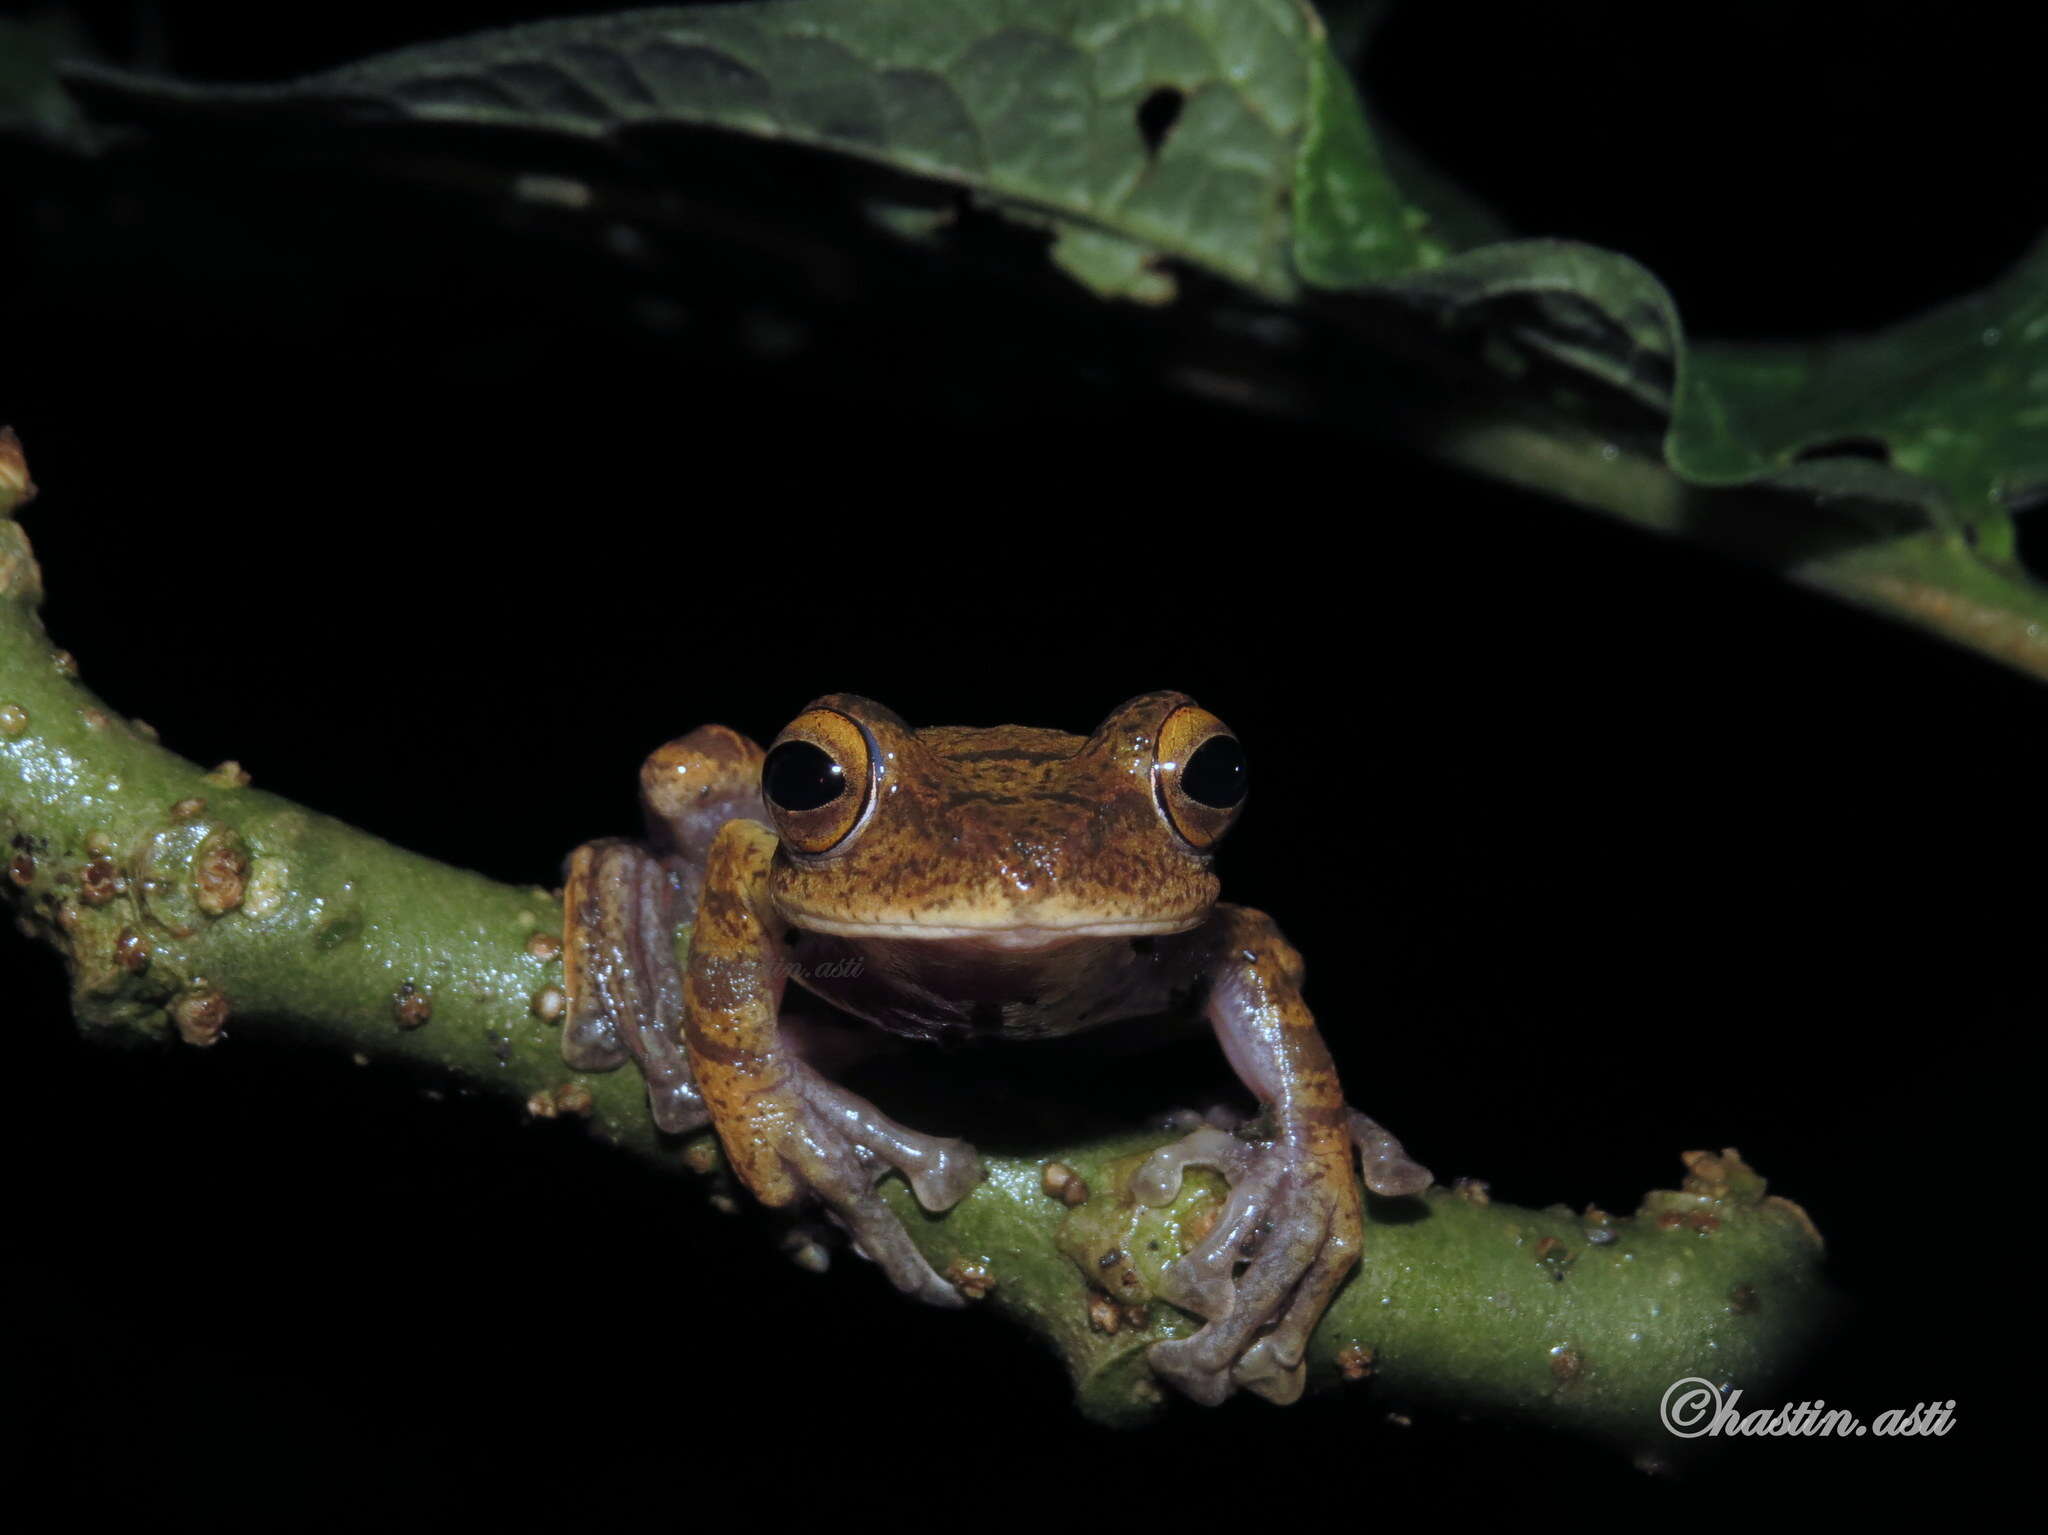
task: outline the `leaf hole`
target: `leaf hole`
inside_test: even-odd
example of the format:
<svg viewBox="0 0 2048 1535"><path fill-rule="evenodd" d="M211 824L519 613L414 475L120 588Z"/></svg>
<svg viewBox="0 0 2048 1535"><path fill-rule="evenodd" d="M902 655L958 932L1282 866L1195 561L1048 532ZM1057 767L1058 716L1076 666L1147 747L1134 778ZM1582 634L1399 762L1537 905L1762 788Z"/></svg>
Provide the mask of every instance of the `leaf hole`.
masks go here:
<svg viewBox="0 0 2048 1535"><path fill-rule="evenodd" d="M1157 155L1179 119L1185 102L1184 92L1173 86L1161 86L1150 92L1139 105L1136 112L1136 123L1149 155Z"/></svg>
<svg viewBox="0 0 2048 1535"><path fill-rule="evenodd" d="M1796 461L1801 463L1828 458L1848 457L1862 459L1882 464L1890 464L1891 454L1888 444L1879 439L1862 436L1850 436L1815 444L1801 450L1796 454Z"/></svg>

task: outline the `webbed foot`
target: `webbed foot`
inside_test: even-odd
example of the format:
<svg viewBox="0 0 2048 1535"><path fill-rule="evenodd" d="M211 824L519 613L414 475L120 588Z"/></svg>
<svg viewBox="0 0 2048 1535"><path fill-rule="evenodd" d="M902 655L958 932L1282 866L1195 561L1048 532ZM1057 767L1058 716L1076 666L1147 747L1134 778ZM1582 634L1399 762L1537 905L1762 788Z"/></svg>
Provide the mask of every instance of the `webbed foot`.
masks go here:
<svg viewBox="0 0 2048 1535"><path fill-rule="evenodd" d="M1348 1176L1332 1177L1331 1164L1298 1139L1248 1140L1207 1124L1152 1155L1132 1178L1133 1193L1144 1203L1161 1207L1177 1197L1185 1168L1204 1165L1221 1173L1232 1186L1220 1217L1198 1246L1166 1267L1160 1286L1161 1298L1206 1320L1194 1336L1153 1344L1148 1356L1155 1372L1203 1405L1219 1405L1238 1385L1283 1405L1299 1398L1307 1379L1304 1357L1310 1335L1359 1256L1362 1220L1358 1195ZM1380 1194L1413 1193L1428 1185L1429 1173L1407 1158L1398 1141L1363 1115L1352 1112L1347 1129L1364 1157L1367 1185Z"/></svg>

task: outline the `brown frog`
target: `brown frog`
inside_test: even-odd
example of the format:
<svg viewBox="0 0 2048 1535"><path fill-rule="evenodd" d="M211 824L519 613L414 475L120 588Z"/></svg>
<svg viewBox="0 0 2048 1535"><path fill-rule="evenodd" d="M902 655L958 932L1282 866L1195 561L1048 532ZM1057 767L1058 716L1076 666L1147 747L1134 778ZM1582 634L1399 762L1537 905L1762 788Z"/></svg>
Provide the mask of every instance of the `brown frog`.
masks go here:
<svg viewBox="0 0 2048 1535"><path fill-rule="evenodd" d="M766 751L727 728L708 725L658 750L642 768L650 842L597 841L572 854L565 896L569 1001L562 1051L580 1069L606 1069L631 1056L645 1075L657 1123L678 1133L713 1124L740 1179L770 1206L816 1198L899 1288L940 1306L962 1304L875 1190L891 1169L935 1212L956 1203L982 1175L969 1145L909 1130L823 1077L792 1049L780 1019L790 978L852 1016L905 1036L1046 1038L1182 1007L1205 1013L1239 1077L1264 1106L1265 1139L1205 1126L1157 1153L1137 1173L1133 1191L1149 1204L1170 1202L1186 1165L1214 1166L1232 1185L1221 1218L1200 1245L1167 1267L1163 1298L1205 1320L1194 1335L1152 1346L1152 1367L1199 1401L1220 1402L1236 1384L1283 1402L1300 1394L1308 1336L1360 1254L1362 1217L1354 1154L1375 1193L1417 1193L1430 1179L1389 1134L1346 1106L1329 1054L1301 997L1302 960L1264 913L1220 903L1210 857L1246 799L1246 756L1226 725L1182 694L1159 691L1127 701L1086 738L1020 726L913 730L887 708L845 693L818 698ZM677 926L695 922L685 970L674 959Z"/></svg>

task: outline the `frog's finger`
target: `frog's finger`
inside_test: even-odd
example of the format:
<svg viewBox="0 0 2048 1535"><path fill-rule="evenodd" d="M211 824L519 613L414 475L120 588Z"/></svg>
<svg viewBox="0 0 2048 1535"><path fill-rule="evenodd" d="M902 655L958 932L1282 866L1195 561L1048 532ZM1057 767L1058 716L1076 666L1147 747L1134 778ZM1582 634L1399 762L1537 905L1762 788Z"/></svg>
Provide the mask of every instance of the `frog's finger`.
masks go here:
<svg viewBox="0 0 2048 1535"><path fill-rule="evenodd" d="M1283 1362L1268 1340L1263 1339L1253 1345L1231 1371L1231 1378L1234 1383L1278 1405L1289 1405L1298 1400L1304 1392L1306 1383L1306 1366L1299 1358L1289 1364Z"/></svg>
<svg viewBox="0 0 2048 1535"><path fill-rule="evenodd" d="M1218 1406L1227 1399L1233 1387L1229 1365L1211 1366L1203 1364L1193 1351L1199 1332L1194 1338L1162 1341L1151 1346L1146 1357L1154 1373L1176 1387L1190 1399L1203 1406Z"/></svg>
<svg viewBox="0 0 2048 1535"><path fill-rule="evenodd" d="M982 1176L978 1155L962 1141L919 1134L887 1117L861 1097L835 1085L798 1062L787 1089L794 1099L800 1131L785 1142L781 1155L796 1180L813 1190L852 1238L862 1255L877 1263L897 1288L935 1305L956 1307L965 1303L957 1288L936 1273L912 1242L899 1216L875 1191L875 1185L891 1168L902 1173L927 1209L943 1209L958 1201Z"/></svg>
<svg viewBox="0 0 2048 1535"><path fill-rule="evenodd" d="M1361 1112L1352 1109L1349 1113L1349 1127L1352 1140L1361 1157L1364 1180L1368 1189L1381 1196L1400 1196L1421 1193L1430 1186L1433 1176L1428 1169L1411 1159L1398 1138Z"/></svg>
<svg viewBox="0 0 2048 1535"><path fill-rule="evenodd" d="M1185 1170L1192 1165L1213 1168L1235 1185L1249 1168L1255 1148L1218 1128L1206 1125L1153 1152L1131 1177L1128 1184L1134 1197L1148 1206L1161 1207L1171 1204L1179 1194Z"/></svg>
<svg viewBox="0 0 2048 1535"><path fill-rule="evenodd" d="M630 883L621 873L630 867L633 845L620 839L605 839L578 846L567 859L563 896L565 1010L560 1049L566 1063L579 1070L600 1071L614 1069L628 1057L623 1034L627 1000L619 994L620 952L632 941L636 904L625 894Z"/></svg>
<svg viewBox="0 0 2048 1535"><path fill-rule="evenodd" d="M1219 1366L1243 1356L1262 1327L1283 1314L1303 1278L1326 1250L1331 1213L1326 1202L1294 1191L1268 1204L1257 1247L1234 1284L1228 1309L1212 1319L1199 1338L1205 1338L1204 1362Z"/></svg>
<svg viewBox="0 0 2048 1535"><path fill-rule="evenodd" d="M917 1249L897 1214L878 1196L869 1191L844 1201L832 1201L827 1206L834 1218L847 1231L860 1255L876 1263L896 1289L934 1306L959 1309L967 1303L957 1287L937 1273Z"/></svg>
<svg viewBox="0 0 2048 1535"><path fill-rule="evenodd" d="M865 1099L805 1068L799 1086L807 1103L830 1123L837 1135L845 1139L869 1173L869 1184L892 1168L903 1176L925 1209L936 1212L952 1207L983 1179L980 1157L966 1141L916 1132L887 1116Z"/></svg>
<svg viewBox="0 0 2048 1535"><path fill-rule="evenodd" d="M1198 1247L1166 1266L1161 1276L1158 1293L1169 1302L1213 1322L1231 1311L1236 1302L1235 1270L1258 1240L1260 1227L1267 1218L1272 1179L1248 1179L1234 1187L1214 1228Z"/></svg>
<svg viewBox="0 0 2048 1535"><path fill-rule="evenodd" d="M1299 1399L1306 1384L1305 1356L1311 1335L1331 1299L1352 1268L1349 1250L1325 1239L1313 1261L1297 1283L1280 1322L1247 1349L1232 1371L1235 1382L1281 1406Z"/></svg>

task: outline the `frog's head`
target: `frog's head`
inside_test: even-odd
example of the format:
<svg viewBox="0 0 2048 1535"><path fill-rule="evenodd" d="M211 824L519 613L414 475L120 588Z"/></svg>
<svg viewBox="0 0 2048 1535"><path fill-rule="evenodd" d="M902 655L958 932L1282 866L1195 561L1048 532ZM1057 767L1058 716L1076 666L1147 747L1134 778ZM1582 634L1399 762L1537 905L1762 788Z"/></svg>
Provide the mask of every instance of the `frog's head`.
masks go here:
<svg viewBox="0 0 2048 1535"><path fill-rule="evenodd" d="M912 729L888 708L840 693L818 699L777 738L763 765L763 795L782 839L770 886L780 912L799 928L857 938L961 940L1027 950L1081 938L1136 937L1185 931L1203 921L1217 898L1210 854L1241 808L1246 784L1243 750L1223 723L1178 692L1144 694L1119 707L1087 738L1027 727Z"/></svg>

